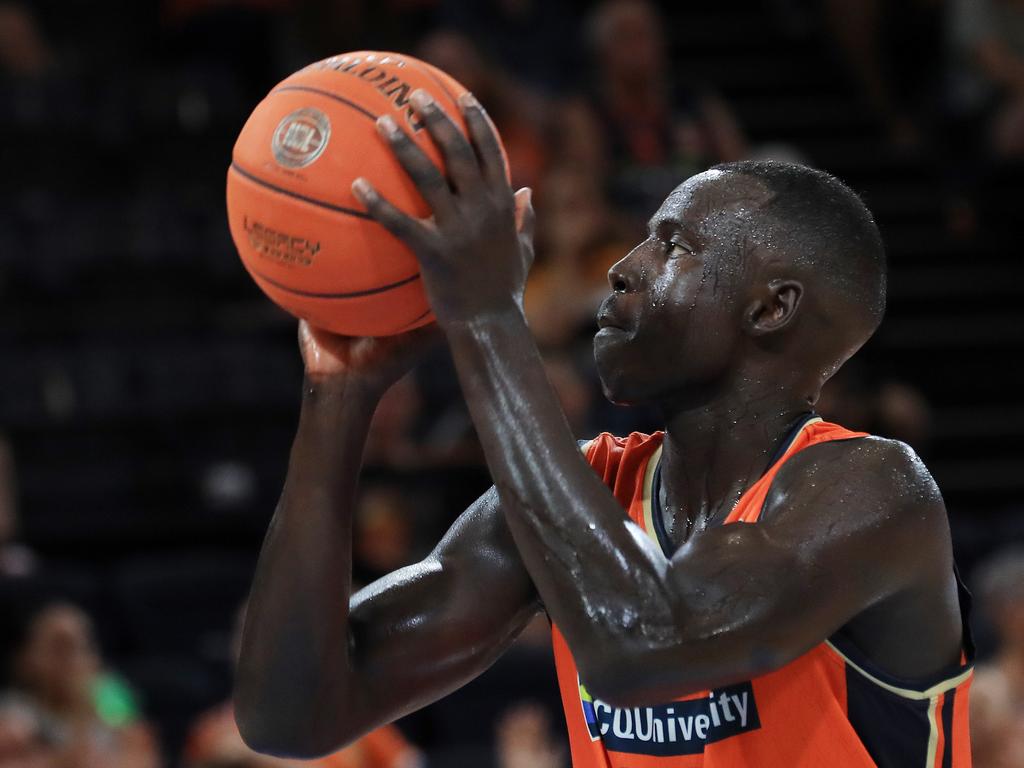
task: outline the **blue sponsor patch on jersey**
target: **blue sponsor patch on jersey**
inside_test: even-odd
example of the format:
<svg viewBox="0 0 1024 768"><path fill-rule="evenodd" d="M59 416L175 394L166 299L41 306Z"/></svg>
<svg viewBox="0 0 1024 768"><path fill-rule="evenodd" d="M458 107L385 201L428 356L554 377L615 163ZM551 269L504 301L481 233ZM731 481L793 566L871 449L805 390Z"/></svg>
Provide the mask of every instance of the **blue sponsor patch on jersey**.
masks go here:
<svg viewBox="0 0 1024 768"><path fill-rule="evenodd" d="M674 756L703 753L706 745L761 728L751 683L747 682L714 690L706 697L649 706L617 708L591 696L583 685L579 686L584 717L592 740L600 739L608 750L625 753L659 756Z"/></svg>

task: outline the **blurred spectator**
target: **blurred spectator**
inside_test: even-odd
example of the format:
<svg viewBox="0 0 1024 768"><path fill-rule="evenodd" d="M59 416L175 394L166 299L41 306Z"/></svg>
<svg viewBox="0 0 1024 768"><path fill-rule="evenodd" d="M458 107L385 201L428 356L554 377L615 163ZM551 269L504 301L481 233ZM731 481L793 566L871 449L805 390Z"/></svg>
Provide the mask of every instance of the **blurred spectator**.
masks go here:
<svg viewBox="0 0 1024 768"><path fill-rule="evenodd" d="M1024 157L1024 4L1018 0L953 0L950 11L950 34L954 67L950 96L952 109L962 119L979 122L988 144L997 155L1005 157Z"/></svg>
<svg viewBox="0 0 1024 768"><path fill-rule="evenodd" d="M21 78L34 78L45 74L55 65L55 55L29 8L25 4L17 2L0 2L0 70Z"/></svg>
<svg viewBox="0 0 1024 768"><path fill-rule="evenodd" d="M564 745L552 738L552 723L544 708L535 704L525 702L511 708L502 717L497 726L497 747L499 768L561 768L565 759Z"/></svg>
<svg viewBox="0 0 1024 768"><path fill-rule="evenodd" d="M0 577L20 577L30 575L36 569L36 558L31 549L17 542L18 524L17 493L14 462L9 444L0 434Z"/></svg>
<svg viewBox="0 0 1024 768"><path fill-rule="evenodd" d="M633 246L622 233L623 226L605 198L601 187L588 172L577 167L563 166L554 170L546 177L541 194L537 198L537 260L530 273L525 300L525 310L533 334L542 345L555 346L567 343L584 327L593 328L597 306L609 290L607 270Z"/></svg>
<svg viewBox="0 0 1024 768"><path fill-rule="evenodd" d="M747 154L746 140L726 103L706 88L697 88L672 80L673 65L668 59L665 26L655 5L647 0L605 0L593 11L586 25L595 78L588 97L569 106L562 127L563 158L600 175L608 174L616 202L645 221L667 193L687 177L715 163L739 159Z"/></svg>
<svg viewBox="0 0 1024 768"><path fill-rule="evenodd" d="M934 88L933 74L940 62L941 46L936 44L941 28L941 4L932 0L901 0L897 3L878 0L825 0L826 22L843 58L871 113L884 130L890 145L904 149L917 149L925 137L920 126L921 112L927 100L922 98Z"/></svg>
<svg viewBox="0 0 1024 768"><path fill-rule="evenodd" d="M1017 547L998 554L980 566L975 581L983 611L996 630L998 645L994 658L976 669L971 691L970 714L974 768L1013 768L1024 765L1024 549Z"/></svg>
<svg viewBox="0 0 1024 768"><path fill-rule="evenodd" d="M364 451L364 462L368 465L399 467L415 466L421 463L422 455L414 435L415 426L421 411L421 400L415 379L412 375L403 378L394 384L382 398L376 409Z"/></svg>
<svg viewBox="0 0 1024 768"><path fill-rule="evenodd" d="M564 717L554 666L550 624L546 616L538 615L530 622L512 645L487 671L461 688L404 721L417 734L422 733L429 764L447 768L478 768L497 765L538 766L565 765L564 756L568 753ZM520 716L510 713L517 713L524 707L527 713ZM555 764L547 760L556 756L560 758Z"/></svg>
<svg viewBox="0 0 1024 768"><path fill-rule="evenodd" d="M921 455L927 455L932 432L933 420L931 407L920 389L908 383L891 379L873 380L860 362L855 360L848 363L827 382L814 408L825 418L852 429L862 430L908 443Z"/></svg>
<svg viewBox="0 0 1024 768"><path fill-rule="evenodd" d="M185 768L417 768L423 764L419 752L407 742L395 726L387 725L373 731L347 747L327 757L310 761L287 760L258 754L247 747L242 740L235 721L232 702L228 700L202 714L196 721L189 734L184 757ZM244 607L237 612L232 642L232 658L237 658L244 617Z"/></svg>
<svg viewBox="0 0 1024 768"><path fill-rule="evenodd" d="M876 395L876 416L873 430L882 436L903 441L914 447L917 452L923 454L927 452L931 438L933 417L931 408L923 393L917 388L907 383L893 380L887 380L882 382Z"/></svg>
<svg viewBox="0 0 1024 768"><path fill-rule="evenodd" d="M427 354L416 370L393 385L380 400L374 415L363 456L365 466L377 469L414 470L431 468L478 466L483 461L482 453L463 399L452 360L446 347L439 346Z"/></svg>
<svg viewBox="0 0 1024 768"><path fill-rule="evenodd" d="M567 354L548 353L544 359L544 365L547 376L557 396L568 423L574 435L581 438L588 430L588 417L591 411L592 401L592 389L584 380Z"/></svg>
<svg viewBox="0 0 1024 768"><path fill-rule="evenodd" d="M474 41L478 48L489 52L496 64L532 89L550 96L556 96L577 85L580 68L577 27L568 3L542 0L441 0L441 20Z"/></svg>
<svg viewBox="0 0 1024 768"><path fill-rule="evenodd" d="M48 754L60 768L154 768L159 762L155 740L150 728L141 718L133 693L124 681L104 668L95 640L91 621L81 610L67 603L53 603L34 614L11 661L14 686L0 696L0 732L24 751L26 742L32 745L28 752L33 759L40 754Z"/></svg>
<svg viewBox="0 0 1024 768"><path fill-rule="evenodd" d="M365 585L412 562L413 520L409 499L400 487L394 484L374 484L362 483L354 521L353 548L355 578Z"/></svg>
<svg viewBox="0 0 1024 768"><path fill-rule="evenodd" d="M474 94L487 110L500 133L507 154L513 187L529 186L537 189L548 159L545 140L547 105L541 97L517 83L505 72L488 62L478 46L470 39L454 31L441 29L425 37L418 46L417 53L421 58L448 73Z"/></svg>
<svg viewBox="0 0 1024 768"><path fill-rule="evenodd" d="M47 741L38 720L31 711L15 706L8 706L0 709L0 768L53 768L57 757L55 748Z"/></svg>

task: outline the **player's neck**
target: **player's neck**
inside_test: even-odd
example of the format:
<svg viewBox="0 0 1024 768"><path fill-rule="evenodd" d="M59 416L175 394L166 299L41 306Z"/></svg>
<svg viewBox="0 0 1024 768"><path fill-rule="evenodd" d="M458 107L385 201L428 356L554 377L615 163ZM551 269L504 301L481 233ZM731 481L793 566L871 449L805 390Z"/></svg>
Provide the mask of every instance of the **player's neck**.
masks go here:
<svg viewBox="0 0 1024 768"><path fill-rule="evenodd" d="M811 410L806 400L790 391L773 393L765 397L752 398L749 392L738 390L697 406L689 405L675 409L665 408L666 423L662 463L662 481L667 497L684 509L700 509L735 497L761 476L785 435L802 414Z"/></svg>

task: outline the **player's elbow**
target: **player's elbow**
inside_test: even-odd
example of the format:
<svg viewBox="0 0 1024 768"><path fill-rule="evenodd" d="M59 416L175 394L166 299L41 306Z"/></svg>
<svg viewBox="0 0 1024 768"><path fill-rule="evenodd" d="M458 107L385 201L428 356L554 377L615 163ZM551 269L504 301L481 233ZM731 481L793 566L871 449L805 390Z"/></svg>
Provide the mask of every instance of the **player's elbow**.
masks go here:
<svg viewBox="0 0 1024 768"><path fill-rule="evenodd" d="M718 687L743 681L777 669L794 657L790 652L767 643L750 644L738 643L727 649L710 647L703 643L680 643L669 648L639 650L605 659L594 659L585 665L578 664L581 680L593 698L616 708L627 708L648 705L653 701L676 699Z"/></svg>
<svg viewBox="0 0 1024 768"><path fill-rule="evenodd" d="M312 760L324 757L340 746L335 742L328 743L292 733L287 733L279 730L275 731L261 728L242 718L235 717L242 740L248 748L259 754L286 760Z"/></svg>
<svg viewBox="0 0 1024 768"><path fill-rule="evenodd" d="M234 714L237 727L242 740L248 748L260 754L288 760L310 760L324 757L342 746L346 740L343 733L317 734L310 727L311 718L304 718L302 723L288 717L286 712L249 704L236 697Z"/></svg>
<svg viewBox="0 0 1024 768"><path fill-rule="evenodd" d="M588 692L594 699L616 708L627 708L646 705L663 693L666 681L665 677L666 669L648 654L638 650L623 653L621 649L614 654L602 655L578 662L580 677ZM676 678L671 682L674 694L679 696L698 691L697 686L691 691L687 689L687 681Z"/></svg>

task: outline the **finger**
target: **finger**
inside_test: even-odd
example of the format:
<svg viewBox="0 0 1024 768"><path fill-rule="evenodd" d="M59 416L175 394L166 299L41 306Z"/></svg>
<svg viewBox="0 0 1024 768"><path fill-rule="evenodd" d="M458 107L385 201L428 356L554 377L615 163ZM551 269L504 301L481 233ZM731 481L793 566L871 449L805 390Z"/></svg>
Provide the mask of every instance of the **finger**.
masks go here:
<svg viewBox="0 0 1024 768"><path fill-rule="evenodd" d="M517 231L522 235L532 239L534 234L535 222L535 214L532 204L532 190L528 187L523 187L516 192L514 196L515 206L515 218Z"/></svg>
<svg viewBox="0 0 1024 768"><path fill-rule="evenodd" d="M353 181L351 189L354 195L366 208L371 217L389 231L416 251L424 245L425 226L422 221L403 212L381 196L377 191L365 178L359 177Z"/></svg>
<svg viewBox="0 0 1024 768"><path fill-rule="evenodd" d="M431 95L422 89L418 89L410 96L410 101L424 122L435 144L443 155L448 176L457 190L461 192L472 192L479 188L481 181L481 175L475 152L467 139L441 107L436 102Z"/></svg>
<svg viewBox="0 0 1024 768"><path fill-rule="evenodd" d="M471 93L467 92L458 97L469 131L469 135L476 152L483 177L488 186L496 187L508 184L505 169L505 161L497 131L486 112Z"/></svg>
<svg viewBox="0 0 1024 768"><path fill-rule="evenodd" d="M300 319L298 327L298 340L303 363L306 368L317 368L325 351L330 348L330 340L334 335L313 326L307 321Z"/></svg>
<svg viewBox="0 0 1024 768"><path fill-rule="evenodd" d="M454 210L454 202L447 182L439 170L423 151L399 127L390 115L382 115L376 122L378 132L389 145L392 151L422 196L437 216L442 217Z"/></svg>

